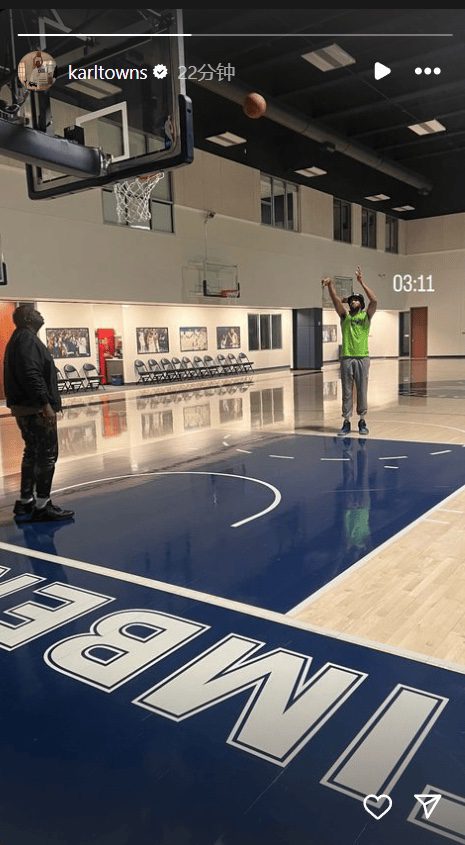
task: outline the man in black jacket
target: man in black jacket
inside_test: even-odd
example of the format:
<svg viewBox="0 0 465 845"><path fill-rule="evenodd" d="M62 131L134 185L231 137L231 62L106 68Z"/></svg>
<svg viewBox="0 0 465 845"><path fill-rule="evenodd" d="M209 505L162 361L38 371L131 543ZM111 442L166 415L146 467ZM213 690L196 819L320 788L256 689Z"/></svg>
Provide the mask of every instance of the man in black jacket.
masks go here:
<svg viewBox="0 0 465 845"><path fill-rule="evenodd" d="M33 521L59 521L72 518L75 512L54 506L50 498L51 487L58 453L58 444L56 415L61 409L61 400L58 390L55 365L52 356L36 334L44 323L42 315L30 304L18 306L12 315L16 328L6 347L4 362L4 382L7 404L15 418L25 443L21 469L21 494L14 507L14 517L29 518Z"/></svg>

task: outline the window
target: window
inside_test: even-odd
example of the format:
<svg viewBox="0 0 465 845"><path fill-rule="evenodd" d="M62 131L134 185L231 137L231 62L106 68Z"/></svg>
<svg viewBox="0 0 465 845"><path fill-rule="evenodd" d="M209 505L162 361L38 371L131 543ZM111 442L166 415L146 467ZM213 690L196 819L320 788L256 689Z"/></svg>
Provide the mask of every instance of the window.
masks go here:
<svg viewBox="0 0 465 845"><path fill-rule="evenodd" d="M274 226L280 228L294 231L298 231L298 216L297 212L298 194L298 186L280 179L261 174L261 218L262 224Z"/></svg>
<svg viewBox="0 0 465 845"><path fill-rule="evenodd" d="M260 428L264 425L284 421L284 404L283 387L250 392L251 428Z"/></svg>
<svg viewBox="0 0 465 845"><path fill-rule="evenodd" d="M268 314L248 314L249 351L257 350L282 349L282 319L281 314L272 315Z"/></svg>
<svg viewBox="0 0 465 845"><path fill-rule="evenodd" d="M347 243L351 243L351 235L352 211L351 204L345 201L334 198L333 202L334 216L334 239L338 241L342 241Z"/></svg>
<svg viewBox="0 0 465 845"><path fill-rule="evenodd" d="M366 208L362 208L362 246L376 249L377 241L377 216L375 211Z"/></svg>
<svg viewBox="0 0 465 845"><path fill-rule="evenodd" d="M385 251L393 253L398 253L398 219L386 215L386 228Z"/></svg>
<svg viewBox="0 0 465 845"><path fill-rule="evenodd" d="M174 220L171 178L169 173L165 173L165 177L159 181L157 185L153 189L150 201L151 217L149 221L143 221L136 225L132 224L127 220L121 223L118 220L116 210L116 201L112 187L103 188L102 193L103 215L104 222L117 225L127 226L134 228L163 232L174 233Z"/></svg>

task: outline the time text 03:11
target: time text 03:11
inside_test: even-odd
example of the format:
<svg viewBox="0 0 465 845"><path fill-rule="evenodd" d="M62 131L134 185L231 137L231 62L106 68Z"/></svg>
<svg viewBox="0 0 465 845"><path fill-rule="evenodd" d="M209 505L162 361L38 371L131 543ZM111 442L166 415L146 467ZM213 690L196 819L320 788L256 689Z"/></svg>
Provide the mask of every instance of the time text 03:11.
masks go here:
<svg viewBox="0 0 465 845"><path fill-rule="evenodd" d="M393 277L393 290L398 293L403 292L412 292L427 293L434 292L433 283L433 277L431 274L426 276L422 274L415 278L409 274L395 274Z"/></svg>

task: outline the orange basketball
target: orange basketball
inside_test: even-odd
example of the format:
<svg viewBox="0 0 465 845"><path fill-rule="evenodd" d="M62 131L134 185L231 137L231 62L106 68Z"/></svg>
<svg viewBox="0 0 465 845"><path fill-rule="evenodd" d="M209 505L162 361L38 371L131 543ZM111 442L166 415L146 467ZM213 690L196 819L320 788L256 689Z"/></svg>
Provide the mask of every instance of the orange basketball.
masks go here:
<svg viewBox="0 0 465 845"><path fill-rule="evenodd" d="M243 105L243 110L247 117L254 119L262 117L266 113L267 104L264 97L257 93L249 93L246 98Z"/></svg>

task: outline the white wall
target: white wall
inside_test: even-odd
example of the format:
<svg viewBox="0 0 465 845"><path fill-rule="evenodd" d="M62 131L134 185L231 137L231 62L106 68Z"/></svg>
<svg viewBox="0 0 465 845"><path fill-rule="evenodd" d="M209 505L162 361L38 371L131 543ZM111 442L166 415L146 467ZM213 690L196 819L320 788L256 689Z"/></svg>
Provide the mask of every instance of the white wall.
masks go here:
<svg viewBox="0 0 465 845"><path fill-rule="evenodd" d="M222 326L239 326L241 345L239 350L220 350L225 354L230 351L236 354L240 351L246 352L255 365L256 369L291 366L292 347L292 312L288 310L281 311L266 309L259 310L230 307L127 305L96 304L90 303L54 303L46 301L38 301L37 306L44 317L45 323L39 334L44 343L46 328L89 328L91 358L69 358L57 360L57 366L61 368L66 363L76 366L79 372L84 363L91 362L98 366L95 333L98 328L114 328L116 335L122 336L125 383L135 382L134 360L138 358L146 361L151 357L161 357L153 353L143 354L137 353L136 329L140 327L167 327L169 334L169 357L177 357L210 354L214 359L218 353L216 328ZM281 313L283 349L248 351L248 313ZM201 352L181 352L180 345L180 326L189 327L207 327L208 349Z"/></svg>
<svg viewBox="0 0 465 845"><path fill-rule="evenodd" d="M397 311L389 311L378 309L373 319L369 336L369 349L371 357L398 357L398 336L399 315ZM339 319L335 311L328 309L323 309L323 325L337 325L337 343L323 343L323 362L327 363L338 360L338 347L342 342L342 336Z"/></svg>
<svg viewBox="0 0 465 845"><path fill-rule="evenodd" d="M100 189L46 201L28 200L23 171L16 167L0 167L0 230L9 269L9 298L104 300L118 302L180 303L187 300L183 283L183 269L190 261L202 259L205 254L205 209L213 210L217 216L207 224L208 260L238 265L241 284L241 305L248 307L310 307L321 305L321 275L351 275L358 263L362 265L367 277L376 287L384 307L397 307L399 300L387 280L398 268L400 257L388 255L381 250L368 250L359 246L359 206L354 207L354 246L335 242L332 238L332 198L311 188L301 188L301 234L260 225L259 171L198 151L193 165L173 173L176 235L125 228L103 223Z"/></svg>
<svg viewBox="0 0 465 845"><path fill-rule="evenodd" d="M428 307L428 356L465 356L465 214L457 214L409 222L407 226L407 242L406 271L416 280L421 273L425 276L432 275L434 292L423 293L413 292L407 295L407 307L424 306ZM424 287L428 284L425 278Z"/></svg>

